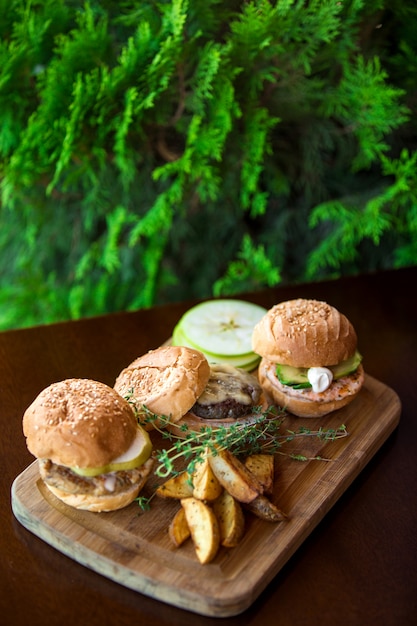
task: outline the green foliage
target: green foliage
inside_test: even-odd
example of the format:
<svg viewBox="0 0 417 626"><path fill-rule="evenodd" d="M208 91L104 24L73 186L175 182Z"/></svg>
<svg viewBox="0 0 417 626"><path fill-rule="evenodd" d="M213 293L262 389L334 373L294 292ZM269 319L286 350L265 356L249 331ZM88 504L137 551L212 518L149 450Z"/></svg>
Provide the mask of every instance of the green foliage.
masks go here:
<svg viewBox="0 0 417 626"><path fill-rule="evenodd" d="M386 82L387 74L382 70L378 57L366 62L362 56L358 56L355 62L345 68L343 77L339 84L337 92L329 93L322 104L325 116L338 120L344 126L352 124L351 130L357 141L359 149L352 161L352 167L354 171L369 167L390 148L384 140L392 130L406 121L408 112L406 107L398 104L398 96L404 94L395 87L390 87Z"/></svg>
<svg viewBox="0 0 417 626"><path fill-rule="evenodd" d="M218 455L221 450L228 450L236 456L262 453L279 454L298 461L316 460L321 461L330 461L330 459L319 456L308 457L290 450L285 450L286 444L301 439L311 438L331 442L348 436L348 432L344 423L337 428L312 430L306 427L301 427L297 430L283 429L283 410L270 407L264 412L261 407L253 407L251 423L233 425L226 428L222 426L213 427L207 426L198 432L189 430L186 424L181 425L181 436L174 435L166 427L170 422L170 417L153 414L143 406L145 418L142 414L142 421L153 426L170 445L166 445L163 449L157 452L155 473L160 477L166 478L171 475L177 475L184 469L191 475L194 471L197 464L209 453L214 456Z"/></svg>
<svg viewBox="0 0 417 626"><path fill-rule="evenodd" d="M416 125L411 113L415 105L417 11L404 1L270 0L163 0L159 1L0 0L0 328L6 328L138 307L187 298L236 294L285 281L313 280L354 272L416 263Z"/></svg>
<svg viewBox="0 0 417 626"><path fill-rule="evenodd" d="M242 291L264 286L275 286L280 280L280 275L278 269L273 266L262 245L255 247L248 234L243 237L242 248L238 251L236 260L231 262L224 276L215 281L213 288L213 295L217 297L224 295L231 295Z"/></svg>
<svg viewBox="0 0 417 626"><path fill-rule="evenodd" d="M331 222L335 226L310 255L307 271L307 277L317 277L322 269L333 268L340 274L349 271L349 265L357 266L362 243L370 241L376 249L386 240L390 240L394 231L397 235L397 245L391 252L390 266L397 267L415 264L417 257L417 152L411 155L404 149L401 153L400 158L392 160L383 156L381 160L384 175L393 179L391 184L387 184L378 194L365 201L363 196L356 197L352 196L339 200L327 202L315 207L310 216L310 227L316 227L319 223ZM387 246L382 246L383 251L387 250Z"/></svg>

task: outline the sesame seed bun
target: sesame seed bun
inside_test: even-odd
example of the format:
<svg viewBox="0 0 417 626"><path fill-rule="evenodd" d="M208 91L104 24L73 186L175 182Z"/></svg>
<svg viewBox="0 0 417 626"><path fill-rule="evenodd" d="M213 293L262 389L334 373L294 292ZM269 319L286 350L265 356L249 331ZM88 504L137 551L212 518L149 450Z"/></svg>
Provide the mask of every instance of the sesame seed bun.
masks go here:
<svg viewBox="0 0 417 626"><path fill-rule="evenodd" d="M23 417L23 430L29 451L38 458L47 458L59 465L84 468L104 466L127 450L135 438L137 426L137 421L129 403L110 387L100 382L87 379L67 379L51 385L42 391L27 409Z"/></svg>
<svg viewBox="0 0 417 626"><path fill-rule="evenodd" d="M198 351L184 346L164 346L151 351L136 359L129 365L121 371L114 384L114 388L122 397L129 397L129 401L134 405L139 416L145 418L144 406L155 415L169 417L171 421L176 422L182 418L194 404L205 388L210 375L210 366L204 355Z"/></svg>
<svg viewBox="0 0 417 626"><path fill-rule="evenodd" d="M316 368L330 368L338 365L354 356L357 349L357 335L350 321L336 309L325 302L316 300L296 299L283 302L272 307L254 328L252 339L253 350L262 357L258 370L258 379L267 397L276 405L299 417L319 417L330 413L348 404L357 396L364 382L364 370L360 364L354 372L332 381L328 388L321 392L314 391L310 388L298 388L289 384L285 384L278 379L276 371L277 364L305 369Z"/></svg>
<svg viewBox="0 0 417 626"><path fill-rule="evenodd" d="M41 477L51 492L64 502L74 507L96 511L110 511L125 506L135 499L151 471L153 459L149 457L151 447L141 433L133 410L129 403L111 387L93 380L73 378L54 383L42 391L25 411L23 418L23 431L29 451L37 458ZM133 444L137 456L143 450L143 460L141 465L134 468L112 472L111 479L104 469L131 449Z"/></svg>
<svg viewBox="0 0 417 626"><path fill-rule="evenodd" d="M271 308L254 328L252 339L253 351L273 362L305 368L335 365L347 359L353 355L357 346L357 335L351 323L345 316L332 306L322 301L302 299L296 299L277 304Z"/></svg>

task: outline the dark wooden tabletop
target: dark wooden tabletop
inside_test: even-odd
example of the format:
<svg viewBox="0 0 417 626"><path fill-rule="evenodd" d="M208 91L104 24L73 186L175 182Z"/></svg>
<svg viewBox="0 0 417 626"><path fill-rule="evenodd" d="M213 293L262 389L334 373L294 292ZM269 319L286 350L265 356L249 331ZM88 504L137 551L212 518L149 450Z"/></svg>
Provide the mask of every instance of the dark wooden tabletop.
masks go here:
<svg viewBox="0 0 417 626"><path fill-rule="evenodd" d="M318 626L353 625L404 626L417 624L417 273L416 267L333 281L271 289L244 297L268 308L279 301L299 297L322 299L342 310L355 326L366 371L396 391L402 403L400 424L336 504L250 608L239 616L220 619L229 626ZM71 560L23 528L12 514L10 495L12 481L34 460L26 448L21 425L24 410L41 390L52 382L70 377L89 377L112 385L119 371L134 358L161 344L169 337L176 322L192 303L188 302L145 310L0 333L0 450L2 469L0 476L0 623L9 626L48 624L66 626L70 624L157 626L219 623L219 619L200 616L162 603L121 586Z"/></svg>

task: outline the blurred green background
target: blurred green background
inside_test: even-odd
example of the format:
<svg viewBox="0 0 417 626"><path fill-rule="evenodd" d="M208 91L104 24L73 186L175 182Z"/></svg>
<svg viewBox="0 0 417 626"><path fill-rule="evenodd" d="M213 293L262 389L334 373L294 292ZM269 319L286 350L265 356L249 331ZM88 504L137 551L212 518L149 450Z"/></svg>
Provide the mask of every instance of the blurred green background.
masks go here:
<svg viewBox="0 0 417 626"><path fill-rule="evenodd" d="M0 0L0 329L15 328L192 298L233 295L271 285L317 280L417 264L417 153L416 149L417 9L405 1L305 1L167 0L152 1Z"/></svg>

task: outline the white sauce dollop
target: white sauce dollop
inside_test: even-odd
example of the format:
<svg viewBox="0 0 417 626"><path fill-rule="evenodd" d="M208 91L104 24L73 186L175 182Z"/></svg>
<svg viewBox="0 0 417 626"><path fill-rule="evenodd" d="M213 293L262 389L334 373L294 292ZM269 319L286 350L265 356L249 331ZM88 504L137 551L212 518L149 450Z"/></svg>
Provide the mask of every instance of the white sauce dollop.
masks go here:
<svg viewBox="0 0 417 626"><path fill-rule="evenodd" d="M307 376L309 381L312 386L313 391L319 393L324 391L328 389L333 379L333 375L332 371L327 368L323 367L313 367L308 369Z"/></svg>
<svg viewBox="0 0 417 626"><path fill-rule="evenodd" d="M116 477L115 475L110 473L111 474L106 475L105 481L104 482L104 486L107 491L112 492L115 490L116 482Z"/></svg>

